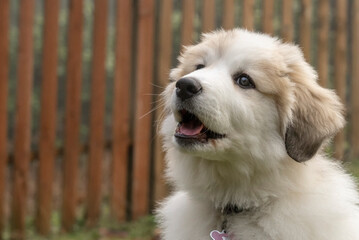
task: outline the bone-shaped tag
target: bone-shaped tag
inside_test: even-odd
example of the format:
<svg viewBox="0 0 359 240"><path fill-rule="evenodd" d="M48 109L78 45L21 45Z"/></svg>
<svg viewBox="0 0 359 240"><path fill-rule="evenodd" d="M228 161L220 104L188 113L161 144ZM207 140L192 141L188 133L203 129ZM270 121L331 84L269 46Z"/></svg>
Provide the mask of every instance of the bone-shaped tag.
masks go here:
<svg viewBox="0 0 359 240"><path fill-rule="evenodd" d="M216 230L214 230L210 232L210 236L212 239L213 240L230 240L228 234L224 232L225 231L220 232Z"/></svg>

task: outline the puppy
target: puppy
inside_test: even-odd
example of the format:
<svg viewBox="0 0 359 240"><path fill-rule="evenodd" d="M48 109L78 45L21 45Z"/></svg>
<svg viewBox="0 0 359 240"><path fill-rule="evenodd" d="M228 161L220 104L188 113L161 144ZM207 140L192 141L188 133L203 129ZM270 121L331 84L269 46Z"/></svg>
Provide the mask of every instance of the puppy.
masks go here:
<svg viewBox="0 0 359 240"><path fill-rule="evenodd" d="M194 46L187 47L179 59L179 66L172 70L170 76L171 82L163 94L165 101L166 115L161 127L168 168L166 173L169 180L174 186L175 192L160 205L157 216L164 240L246 240L350 240L359 239L359 224L358 195L354 181L340 166L337 161L330 160L322 152L323 147L344 125L343 106L334 92L318 85L316 71L305 61L299 48L266 35L239 29L229 31L218 31L203 35L201 42Z"/></svg>

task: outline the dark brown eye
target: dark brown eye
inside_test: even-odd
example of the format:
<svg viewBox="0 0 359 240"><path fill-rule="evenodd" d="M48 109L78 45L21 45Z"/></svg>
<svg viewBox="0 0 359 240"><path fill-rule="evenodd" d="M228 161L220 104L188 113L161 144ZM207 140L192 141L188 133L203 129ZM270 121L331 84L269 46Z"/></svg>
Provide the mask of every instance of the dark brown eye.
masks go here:
<svg viewBox="0 0 359 240"><path fill-rule="evenodd" d="M197 66L196 64L196 70L197 70L201 69L205 67L206 66L202 64L198 64Z"/></svg>
<svg viewBox="0 0 359 240"><path fill-rule="evenodd" d="M234 80L236 84L240 86L241 88L246 89L255 88L255 86L250 76L244 73L242 73L234 76Z"/></svg>

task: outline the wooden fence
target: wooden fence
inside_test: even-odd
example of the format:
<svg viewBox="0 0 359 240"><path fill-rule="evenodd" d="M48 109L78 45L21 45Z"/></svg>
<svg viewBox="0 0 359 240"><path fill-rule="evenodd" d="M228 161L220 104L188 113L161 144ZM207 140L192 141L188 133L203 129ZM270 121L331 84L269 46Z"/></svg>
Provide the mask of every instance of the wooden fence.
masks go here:
<svg viewBox="0 0 359 240"><path fill-rule="evenodd" d="M342 160L359 155L359 0L267 0L263 1L253 0L200 0L135 0L32 0L20 1L0 0L0 233L9 228L15 238L23 238L25 234L25 220L30 217L35 219L37 231L42 234L49 234L51 214L56 211L54 201L54 182L60 181L60 209L63 229L71 231L77 219L85 217L88 226L95 226L99 219L103 203L109 204L113 218L119 221L138 218L149 213L155 202L166 195L167 189L162 178L163 168L163 155L155 127L161 108L156 109L157 95L167 83L167 75L181 46L197 42L200 31L209 31L222 27L226 29L239 27L266 32L300 44L307 60L318 70L321 85L334 88L347 106L348 127L335 138L334 155ZM86 31L91 33L91 61L88 70L90 78L88 116L89 137L81 140L84 82L88 80L84 67L84 52L89 47L84 46ZM37 41L34 41L34 28L38 27L37 16L43 17L41 48L36 50ZM61 63L60 39L67 38L64 45L67 53L63 76L59 68ZM11 65L12 31L19 32L15 37L18 44L15 65ZM85 201L80 201L78 185L81 180L85 183ZM33 98L40 100L40 115L34 114ZM80 177L81 168L79 162L83 157L86 167L85 179ZM110 155L110 166L105 173L103 167L105 155ZM84 10L91 6L91 23L84 18ZM29 181L34 177L36 185L31 190L36 194L29 194ZM59 20L65 18L65 33L60 33ZM61 95L64 99L64 114L58 109ZM13 10L17 13L18 24L11 24ZM77 209L85 205L85 216L79 216ZM35 164L35 174L30 174L30 168ZM57 181L55 176L60 170L62 177ZM92 24L91 31L85 29L86 24ZM37 91L35 87L40 81L41 91ZM34 204L30 208L28 203L31 197ZM16 102L12 111L10 99ZM33 123L40 123L34 131ZM16 78L9 76L15 71ZM63 132L58 140L58 131ZM105 185L103 178L109 178ZM114 34L109 30L112 25ZM106 127L111 130L106 134Z"/></svg>

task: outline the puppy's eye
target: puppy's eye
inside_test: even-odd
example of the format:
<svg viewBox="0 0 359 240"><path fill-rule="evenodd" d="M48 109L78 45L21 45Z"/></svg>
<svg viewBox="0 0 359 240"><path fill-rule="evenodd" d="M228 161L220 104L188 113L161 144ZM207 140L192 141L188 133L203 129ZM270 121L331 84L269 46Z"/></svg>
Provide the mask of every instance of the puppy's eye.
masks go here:
<svg viewBox="0 0 359 240"><path fill-rule="evenodd" d="M197 70L201 69L205 67L206 66L202 64L198 64L197 66L196 64L196 70Z"/></svg>
<svg viewBox="0 0 359 240"><path fill-rule="evenodd" d="M250 76L244 73L242 73L234 76L234 80L236 84L240 86L242 88L246 89L255 88L255 86Z"/></svg>

